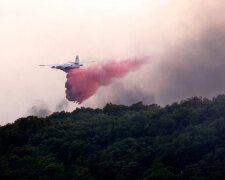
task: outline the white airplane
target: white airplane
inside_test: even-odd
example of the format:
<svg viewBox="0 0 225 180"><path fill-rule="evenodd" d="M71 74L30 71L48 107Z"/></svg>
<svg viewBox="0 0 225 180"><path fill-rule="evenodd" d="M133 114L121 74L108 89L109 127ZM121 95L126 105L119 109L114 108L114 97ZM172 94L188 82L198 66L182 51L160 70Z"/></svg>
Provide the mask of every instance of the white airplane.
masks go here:
<svg viewBox="0 0 225 180"><path fill-rule="evenodd" d="M41 66L51 66L51 68L56 69L62 70L63 71L67 73L69 70L79 68L84 65L82 63L81 65L79 61L79 57L77 54L74 62L69 62L69 64L67 63L68 64L63 64L47 65L38 65ZM95 62L93 61L88 61L91 62Z"/></svg>

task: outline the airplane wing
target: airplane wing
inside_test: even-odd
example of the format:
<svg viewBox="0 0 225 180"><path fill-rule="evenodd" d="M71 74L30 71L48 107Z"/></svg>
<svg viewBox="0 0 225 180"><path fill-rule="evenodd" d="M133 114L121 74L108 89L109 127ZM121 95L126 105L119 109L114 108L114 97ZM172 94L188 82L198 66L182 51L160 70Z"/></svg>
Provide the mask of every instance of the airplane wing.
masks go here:
<svg viewBox="0 0 225 180"><path fill-rule="evenodd" d="M55 66L53 65L38 65L41 66Z"/></svg>
<svg viewBox="0 0 225 180"><path fill-rule="evenodd" d="M97 61L82 61L82 63L90 63L95 62Z"/></svg>

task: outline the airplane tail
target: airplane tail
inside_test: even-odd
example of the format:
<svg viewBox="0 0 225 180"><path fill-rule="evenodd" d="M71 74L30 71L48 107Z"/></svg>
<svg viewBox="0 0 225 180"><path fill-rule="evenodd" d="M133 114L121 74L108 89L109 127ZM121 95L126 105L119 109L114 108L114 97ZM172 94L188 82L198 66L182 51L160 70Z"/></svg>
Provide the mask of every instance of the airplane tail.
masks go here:
<svg viewBox="0 0 225 180"><path fill-rule="evenodd" d="M75 64L79 65L79 56L77 55L75 59Z"/></svg>

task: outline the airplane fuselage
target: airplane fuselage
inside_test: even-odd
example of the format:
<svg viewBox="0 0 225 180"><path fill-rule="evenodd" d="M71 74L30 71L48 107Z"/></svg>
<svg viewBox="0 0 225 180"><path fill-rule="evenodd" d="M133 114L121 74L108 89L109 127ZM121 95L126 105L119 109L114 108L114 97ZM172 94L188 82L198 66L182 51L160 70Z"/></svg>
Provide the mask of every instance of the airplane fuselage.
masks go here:
<svg viewBox="0 0 225 180"><path fill-rule="evenodd" d="M63 71L67 73L71 70L74 69L80 68L80 67L84 65L82 64L80 64L79 57L77 54L74 62L70 62L65 64L61 64L49 65L38 65L41 66L49 66L54 69L58 69Z"/></svg>
<svg viewBox="0 0 225 180"><path fill-rule="evenodd" d="M51 66L51 68L56 69L63 70L61 71L67 72L72 69L80 68L80 66L84 66L82 64L78 64L74 63L75 64L60 64Z"/></svg>

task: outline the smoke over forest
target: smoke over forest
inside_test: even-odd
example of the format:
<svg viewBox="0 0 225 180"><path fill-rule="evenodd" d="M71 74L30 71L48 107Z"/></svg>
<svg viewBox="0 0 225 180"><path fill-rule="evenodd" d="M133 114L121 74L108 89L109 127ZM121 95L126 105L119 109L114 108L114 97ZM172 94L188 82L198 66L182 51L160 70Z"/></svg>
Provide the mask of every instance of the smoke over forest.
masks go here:
<svg viewBox="0 0 225 180"><path fill-rule="evenodd" d="M176 28L173 29L175 33L170 30L171 26L166 27L168 31L167 37L163 32L160 36L167 40L163 42L165 48L160 49L160 53L156 54L152 53L148 48L148 45L142 46L142 52L148 55L153 55L151 62L138 72L136 77L130 76L123 81L113 84L106 90L102 90L101 93L97 94L96 100L103 105L109 101L113 103L130 104L137 102L138 99L146 104L157 103L161 105L165 105L186 98L197 96L201 96L210 98L219 94L225 94L225 50L225 18L222 16L225 6L223 1L204 1L204 3L200 3L200 1L183 1L177 4L183 4L185 8L179 13L180 17L177 17ZM164 15L160 19L163 25L166 24L167 20ZM184 12L189 12L185 16ZM168 14L168 18L170 18L170 14Z"/></svg>

